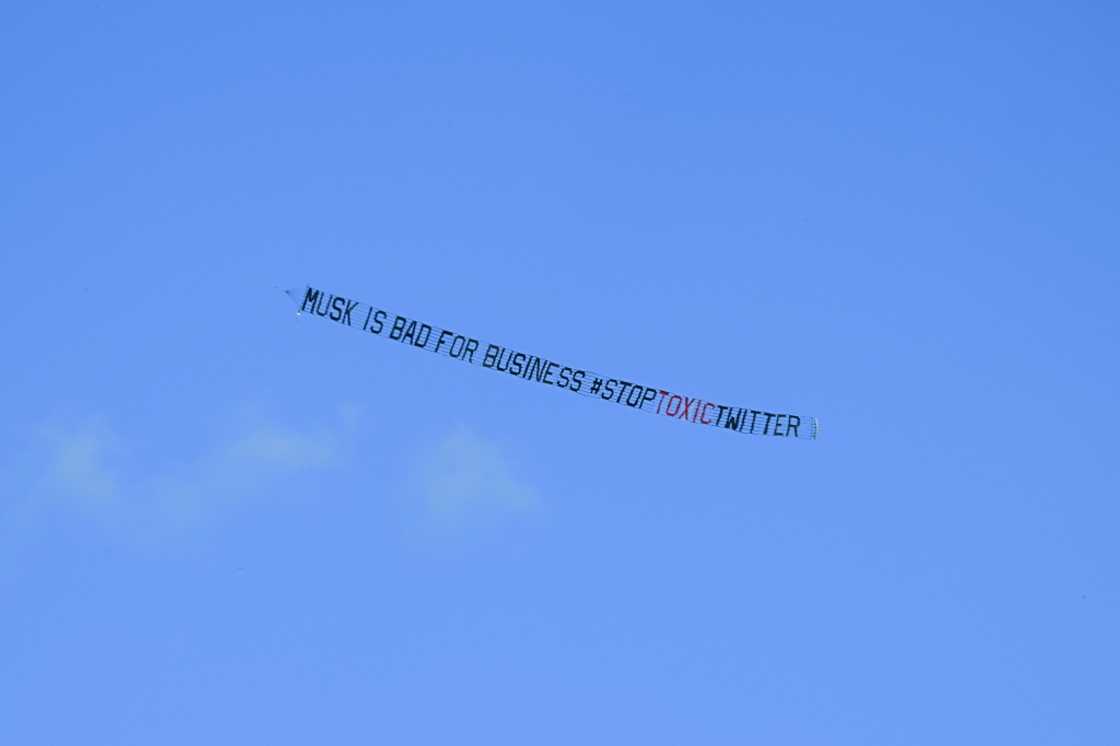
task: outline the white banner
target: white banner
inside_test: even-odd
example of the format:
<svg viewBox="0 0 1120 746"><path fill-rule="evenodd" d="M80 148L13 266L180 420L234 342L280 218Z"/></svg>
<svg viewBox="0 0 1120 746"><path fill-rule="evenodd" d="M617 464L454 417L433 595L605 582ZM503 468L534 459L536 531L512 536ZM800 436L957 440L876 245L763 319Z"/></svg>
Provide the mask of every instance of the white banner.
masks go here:
<svg viewBox="0 0 1120 746"><path fill-rule="evenodd" d="M816 439L820 425L815 417L720 404L627 380L605 376L595 372L519 351L393 313L347 297L330 294L308 286L301 299L292 291L286 291L300 306L299 313L308 313L359 331L528 381L539 383L577 394L615 403L640 411L705 426L716 427L739 433L765 436Z"/></svg>

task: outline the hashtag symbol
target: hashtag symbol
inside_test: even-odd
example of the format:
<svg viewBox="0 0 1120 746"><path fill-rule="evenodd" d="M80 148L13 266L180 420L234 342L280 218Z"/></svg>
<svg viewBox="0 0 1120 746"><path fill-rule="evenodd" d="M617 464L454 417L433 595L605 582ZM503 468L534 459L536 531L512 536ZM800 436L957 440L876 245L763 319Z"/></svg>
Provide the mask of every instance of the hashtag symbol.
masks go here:
<svg viewBox="0 0 1120 746"><path fill-rule="evenodd" d="M592 384L590 392L593 396L598 393L602 385L603 381L599 378L595 378Z"/></svg>

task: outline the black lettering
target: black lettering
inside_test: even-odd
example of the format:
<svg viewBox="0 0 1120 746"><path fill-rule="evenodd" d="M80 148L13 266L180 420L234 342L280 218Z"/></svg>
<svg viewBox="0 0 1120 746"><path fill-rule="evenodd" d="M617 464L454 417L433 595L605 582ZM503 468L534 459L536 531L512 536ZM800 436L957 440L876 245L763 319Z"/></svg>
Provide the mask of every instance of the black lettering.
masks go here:
<svg viewBox="0 0 1120 746"><path fill-rule="evenodd" d="M399 339L404 343L412 343L415 347L415 338L417 325L417 321L413 320L408 322L406 329Z"/></svg>
<svg viewBox="0 0 1120 746"><path fill-rule="evenodd" d="M627 392L633 385L631 382L624 381L620 381L621 386L619 390L618 396L615 401L619 403L623 400Z"/></svg>
<svg viewBox="0 0 1120 746"><path fill-rule="evenodd" d="M398 315L395 318L390 334L390 338L394 340L400 340L408 319Z"/></svg>
<svg viewBox="0 0 1120 746"><path fill-rule="evenodd" d="M347 305L346 309L344 313L344 318L345 322L348 326L352 326L351 321L351 314L354 309L359 305L359 301L347 301Z"/></svg>
<svg viewBox="0 0 1120 746"><path fill-rule="evenodd" d="M768 431L771 419L774 417L774 413L764 412L766 416L766 420L764 428L763 434L768 434Z"/></svg>
<svg viewBox="0 0 1120 746"><path fill-rule="evenodd" d="M468 338L468 340L463 354L467 359L469 363L473 364L473 354L478 350L479 341L473 338Z"/></svg>
<svg viewBox="0 0 1120 746"><path fill-rule="evenodd" d="M619 382L614 379L608 379L605 383L603 389L604 389L601 397L605 400L609 401L613 398L614 392L613 384L617 384Z"/></svg>
<svg viewBox="0 0 1120 746"><path fill-rule="evenodd" d="M644 404L656 398L657 394L657 390L652 388L645 388L644 391L641 403L638 407L639 409L644 408Z"/></svg>
<svg viewBox="0 0 1120 746"><path fill-rule="evenodd" d="M800 417L796 415L789 415L788 417L789 421L787 429L787 436L788 438L792 432L792 437L799 437L798 430L800 423Z"/></svg>
<svg viewBox="0 0 1120 746"><path fill-rule="evenodd" d="M626 404L631 407L637 407L639 402L642 401L643 386L638 385L634 385L629 396L626 398Z"/></svg>
<svg viewBox="0 0 1120 746"><path fill-rule="evenodd" d="M313 312L322 294L321 291L308 287L300 311L301 313L308 309L308 304Z"/></svg>
<svg viewBox="0 0 1120 746"><path fill-rule="evenodd" d="M526 355L523 353L518 352L514 354L513 353L509 367L509 374L516 376L520 376L525 365Z"/></svg>
<svg viewBox="0 0 1120 746"><path fill-rule="evenodd" d="M435 348L435 352L439 352L444 342L445 337L452 336L452 332L445 330L441 330L439 337L437 339L437 343Z"/></svg>
<svg viewBox="0 0 1120 746"><path fill-rule="evenodd" d="M382 310L377 310L373 316L373 326L371 326L371 331L376 334L380 335L384 327L384 323L383 323L387 316L387 312Z"/></svg>
<svg viewBox="0 0 1120 746"><path fill-rule="evenodd" d="M428 342L432 331L431 327L425 323L422 323L417 338L415 345L422 348L426 348Z"/></svg>
<svg viewBox="0 0 1120 746"><path fill-rule="evenodd" d="M331 309L329 318L334 321L340 321L342 318L346 299L342 297L333 297L330 306Z"/></svg>
<svg viewBox="0 0 1120 746"><path fill-rule="evenodd" d="M724 414L730 409L724 405L718 405L719 413L716 422L717 426L722 423Z"/></svg>
<svg viewBox="0 0 1120 746"><path fill-rule="evenodd" d="M543 383L548 384L553 384L552 376L555 368L559 366L554 362L549 361L547 365L543 377Z"/></svg>
<svg viewBox="0 0 1120 746"><path fill-rule="evenodd" d="M560 370L556 386L563 388L568 388L570 381L571 369L566 366Z"/></svg>
<svg viewBox="0 0 1120 746"><path fill-rule="evenodd" d="M492 344L488 344L486 352L482 363L483 367L492 368L494 366L499 354L501 348ZM438 348L438 342L437 344L437 350Z"/></svg>
<svg viewBox="0 0 1120 746"><path fill-rule="evenodd" d="M512 360L513 352L514 351L501 348L496 366L497 370L505 372L508 371ZM505 358L503 363L503 354Z"/></svg>
<svg viewBox="0 0 1120 746"><path fill-rule="evenodd" d="M466 338L461 335L455 335L450 347L449 354L452 358L459 358L462 354L464 346L465 346Z"/></svg>
<svg viewBox="0 0 1120 746"><path fill-rule="evenodd" d="M570 386L571 390L580 393L586 372L582 370L573 371L572 377L572 381L574 385Z"/></svg>
<svg viewBox="0 0 1120 746"><path fill-rule="evenodd" d="M752 416L751 421L750 429L750 433L754 433L757 415L763 413L754 409L749 410Z"/></svg>
<svg viewBox="0 0 1120 746"><path fill-rule="evenodd" d="M731 414L730 408L728 408L728 418L724 428L740 431L741 426L743 410L740 408L738 413L734 415Z"/></svg>
<svg viewBox="0 0 1120 746"><path fill-rule="evenodd" d="M783 431L779 431L782 424L782 421L785 417L785 415L777 414L774 425L774 430L773 434L776 436L783 436L787 434Z"/></svg>

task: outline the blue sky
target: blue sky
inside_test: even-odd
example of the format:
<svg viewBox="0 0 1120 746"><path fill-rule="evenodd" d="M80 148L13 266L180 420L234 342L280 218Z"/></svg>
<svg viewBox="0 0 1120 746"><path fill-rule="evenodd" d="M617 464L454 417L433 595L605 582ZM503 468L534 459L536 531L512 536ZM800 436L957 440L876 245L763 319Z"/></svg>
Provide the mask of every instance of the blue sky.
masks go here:
<svg viewBox="0 0 1120 746"><path fill-rule="evenodd" d="M0 467L0 740L12 743L783 743L1116 743L1120 613L1116 441L1118 13L1107 4L576 4L102 5L45 3L10 9L0 31L3 97L0 262L8 287ZM297 317L277 288L310 284L519 349L706 398L820 416L821 440L750 438L643 416Z"/></svg>

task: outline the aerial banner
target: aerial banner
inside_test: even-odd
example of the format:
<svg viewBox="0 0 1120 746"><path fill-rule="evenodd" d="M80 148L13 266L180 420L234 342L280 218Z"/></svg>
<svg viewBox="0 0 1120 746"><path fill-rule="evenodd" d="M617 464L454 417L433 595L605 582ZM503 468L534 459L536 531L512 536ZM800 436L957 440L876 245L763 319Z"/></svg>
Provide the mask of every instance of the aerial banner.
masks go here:
<svg viewBox="0 0 1120 746"><path fill-rule="evenodd" d="M361 332L523 380L537 383L655 415L744 434L789 438L817 439L819 422L813 417L717 403L629 380L602 375L593 371L484 341L463 333L429 324L352 299L307 286L300 297L295 290L284 291L299 305L299 314L307 313Z"/></svg>

